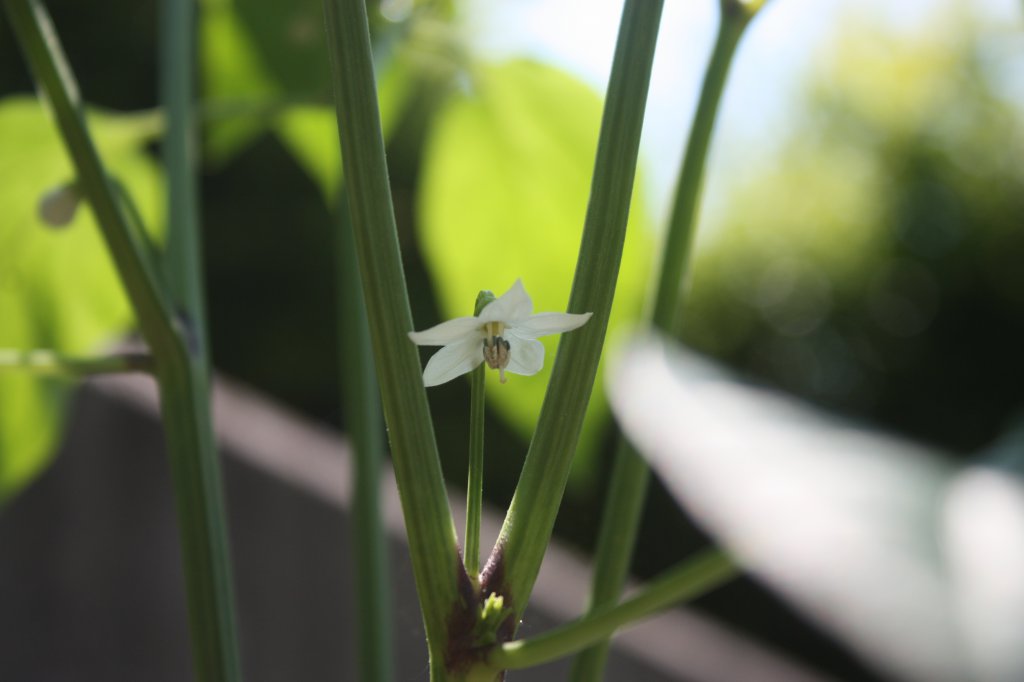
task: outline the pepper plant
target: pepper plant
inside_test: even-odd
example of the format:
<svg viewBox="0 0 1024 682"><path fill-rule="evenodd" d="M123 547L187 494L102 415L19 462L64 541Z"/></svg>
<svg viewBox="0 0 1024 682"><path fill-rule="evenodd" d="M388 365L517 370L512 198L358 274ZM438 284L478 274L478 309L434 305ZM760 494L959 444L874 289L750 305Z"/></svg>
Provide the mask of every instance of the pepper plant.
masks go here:
<svg viewBox="0 0 1024 682"><path fill-rule="evenodd" d="M385 564L376 502L379 394L400 494L429 653L431 680L490 680L595 646L576 661L574 680L600 680L607 639L620 627L711 589L736 575L736 567L723 553L710 548L657 577L628 599L620 599L648 476L646 468L623 440L600 541L591 609L578 620L536 637L517 639L517 630L552 532L595 383L615 296L633 193L640 137L662 7L662 0L626 0L605 99L587 207L571 291L564 312L536 313L521 281L497 283L512 288L500 298L485 290L465 292L468 315L419 332L411 311L391 192L368 19L364 0L322 0L343 172L336 227L346 408L357 453L356 548L363 680L390 679ZM4 368L77 375L114 371L149 371L158 383L177 503L196 677L205 681L241 680L219 466L211 430L209 354L203 297L195 151L199 123L194 95L195 5L184 0L163 2L161 59L162 141L169 193L165 244L153 244L128 192L112 176L98 152L70 66L41 0L3 0L4 8L74 166L74 181L66 190L90 206L126 292L148 352L97 358L68 357L48 349L15 349L0 353ZM660 265L650 323L675 334L705 165L717 108L737 44L762 1L720 0L720 28L692 126ZM479 522L482 495L484 370L489 368L528 382L546 362L539 336L563 333L528 453L500 535L481 566ZM463 543L459 541L448 503L426 389L467 373L471 374L469 511ZM423 370L416 344L442 346Z"/></svg>

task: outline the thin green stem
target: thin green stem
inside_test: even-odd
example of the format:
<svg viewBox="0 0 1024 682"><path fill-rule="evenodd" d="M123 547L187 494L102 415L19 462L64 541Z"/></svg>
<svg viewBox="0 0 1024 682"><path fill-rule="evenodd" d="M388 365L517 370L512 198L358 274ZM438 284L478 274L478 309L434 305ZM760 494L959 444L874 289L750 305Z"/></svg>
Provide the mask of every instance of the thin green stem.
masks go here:
<svg viewBox="0 0 1024 682"><path fill-rule="evenodd" d="M128 227L138 235L138 242L143 249L139 256L148 259L149 263L148 267L158 276L162 276L161 259L161 254L160 250L150 237L150 233L146 229L142 215L127 189L118 179L111 177L109 180L116 193Z"/></svg>
<svg viewBox="0 0 1024 682"><path fill-rule="evenodd" d="M470 374L470 426L467 495L465 539L464 559L467 573L474 584L479 580L480 560L480 529L482 508L484 453L484 417L485 371L484 366L480 365Z"/></svg>
<svg viewBox="0 0 1024 682"><path fill-rule="evenodd" d="M160 97L166 117L166 129L162 148L168 179L168 223L164 262L171 295L179 312L188 317L194 337L200 345L200 353L205 359L207 342L203 271L199 233L199 206L197 176L197 141L195 107L195 0L162 0L161 9Z"/></svg>
<svg viewBox="0 0 1024 682"><path fill-rule="evenodd" d="M154 368L152 356L144 353L120 353L102 357L90 358L70 357L51 350L39 349L25 351L13 349L0 349L0 372L7 370L25 370L37 375L72 378L101 374L133 372L152 373Z"/></svg>
<svg viewBox="0 0 1024 682"><path fill-rule="evenodd" d="M89 202L106 239L112 256L134 306L141 327L155 350L159 346L165 349L177 343L177 332L172 323L171 306L145 254L146 248L137 232L128 226L87 129L77 87L45 8L38 0L4 0L11 25L27 60L54 115L78 174L78 187Z"/></svg>
<svg viewBox="0 0 1024 682"><path fill-rule="evenodd" d="M743 4L735 0L722 0L720 25L712 54L707 67L678 182L661 264L652 318L652 325L671 333L679 330L681 305L693 238L707 155L719 106L731 64L740 39L760 5ZM649 468L633 447L620 434L609 489L595 552L595 567L589 609L596 610L616 602L625 584L639 529L650 476ZM580 654L574 662L570 679L574 682L597 682L602 679L609 643L605 641Z"/></svg>
<svg viewBox="0 0 1024 682"><path fill-rule="evenodd" d="M348 205L344 197L337 211L336 245L337 294L339 309L340 366L344 377L341 386L344 413L354 452L355 483L352 520L355 542L356 599L359 679L365 682L384 682L393 678L393 660L391 648L390 590L386 538L380 512L380 472L385 448L382 417L367 319Z"/></svg>
<svg viewBox="0 0 1024 682"><path fill-rule="evenodd" d="M480 527L482 511L484 453L484 433L485 373L484 366L480 365L471 374L469 447L464 561L467 572L475 588L479 587L480 557ZM497 299L490 290L482 290L478 294L474 307L474 315L479 316L487 305Z"/></svg>
<svg viewBox="0 0 1024 682"><path fill-rule="evenodd" d="M670 333L676 332L680 324L680 305L695 232L694 226L699 209L707 156L722 95L738 44L758 7L733 0L722 0L721 20L714 48L706 70L677 185L662 258L652 321L655 326Z"/></svg>
<svg viewBox="0 0 1024 682"><path fill-rule="evenodd" d="M129 225L87 129L77 87L49 18L40 0L4 0L4 5L30 67L49 104L77 172L78 186L89 202L155 362L176 499L194 661L197 677L204 682L235 681L241 679L236 638L230 565L219 468L210 422L208 386L204 358L192 354L199 346L193 333L195 325L179 325L171 300L157 275L140 234Z"/></svg>
<svg viewBox="0 0 1024 682"><path fill-rule="evenodd" d="M602 518L595 551L594 569L588 613L617 603L628 575L644 506L650 476L648 468L629 443L619 434L606 502L603 507ZM580 653L573 662L570 678L573 682L598 681L602 679L610 643L606 640Z"/></svg>
<svg viewBox="0 0 1024 682"><path fill-rule="evenodd" d="M210 365L201 252L197 171L197 134L194 110L196 45L194 0L162 0L160 92L167 125L163 148L168 180L168 216L166 249L161 263L176 313L184 319L186 343L181 371L163 374L160 381L185 557L186 582L196 594L190 612L193 643L207 658L200 675L219 680L241 680L228 543L220 470L212 430L210 396Z"/></svg>
<svg viewBox="0 0 1024 682"><path fill-rule="evenodd" d="M486 662L495 671L536 666L568 655L609 636L621 627L650 616L681 601L695 598L729 581L739 573L730 559L716 549L705 552L656 578L632 597L617 605L596 610L578 620L533 638L508 642L495 649Z"/></svg>
<svg viewBox="0 0 1024 682"><path fill-rule="evenodd" d="M575 313L594 312L588 325L562 338L536 430L500 536L483 575L484 593L494 592L503 595L518 619L524 611L556 519L596 373L615 291L635 173L639 143L662 4L661 0L626 0L606 98L589 204L568 310Z"/></svg>
<svg viewBox="0 0 1024 682"><path fill-rule="evenodd" d="M361 277L385 416L410 547L410 552L434 670L457 665L448 643L461 635L449 630L449 623L471 628L476 616L475 595L462 563L442 475L434 432L422 378L418 351L406 336L413 328L391 198L372 64L367 16L364 0L324 0L328 48L331 61L343 162Z"/></svg>
<svg viewBox="0 0 1024 682"><path fill-rule="evenodd" d="M707 69L679 181L663 257L652 323L668 331L677 326L683 283L688 265L706 158L718 106L735 49L752 13L730 11L723 3L723 16L713 53ZM613 475L596 553L595 572L591 603L596 608L616 601L624 584L637 533L649 479L649 469L627 441L621 440L617 449ZM579 682L600 679L607 651L606 644L581 655L574 667L573 679Z"/></svg>

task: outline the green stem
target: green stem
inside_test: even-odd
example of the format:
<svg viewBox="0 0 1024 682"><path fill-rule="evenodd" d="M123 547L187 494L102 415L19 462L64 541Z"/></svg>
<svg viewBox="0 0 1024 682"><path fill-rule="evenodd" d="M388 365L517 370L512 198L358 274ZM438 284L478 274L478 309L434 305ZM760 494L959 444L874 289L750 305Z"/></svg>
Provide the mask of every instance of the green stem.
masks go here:
<svg viewBox="0 0 1024 682"><path fill-rule="evenodd" d="M717 550L707 551L654 579L634 596L617 605L596 610L578 620L533 638L508 642L495 649L486 662L495 671L536 666L568 655L609 636L621 627L652 615L681 601L695 598L725 583L737 575L737 569L730 559Z"/></svg>
<svg viewBox="0 0 1024 682"><path fill-rule="evenodd" d="M77 88L46 10L38 0L4 0L7 13L25 56L53 113L78 174L78 187L89 202L134 306L140 325L152 344L166 348L176 344L177 331L172 324L171 307L146 255L146 248L137 232L128 226L87 129Z"/></svg>
<svg viewBox="0 0 1024 682"><path fill-rule="evenodd" d="M165 358L158 357L158 378L164 427L168 445L182 547L184 575L189 604L189 627L197 678L205 682L239 682L242 678L237 640L231 565L219 459L213 439L208 376L205 363L186 354L183 347L182 355Z"/></svg>
<svg viewBox="0 0 1024 682"><path fill-rule="evenodd" d="M89 202L155 362L176 499L195 668L199 679L205 682L235 681L240 679L229 555L221 489L219 464L213 443L205 362L192 354L199 345L188 326L179 325L170 299L159 280L138 232L130 227L89 134L77 88L46 10L38 0L3 0L11 24L36 79L49 104L77 172L78 185Z"/></svg>
<svg viewBox="0 0 1024 682"><path fill-rule="evenodd" d="M81 358L69 357L51 350L39 349L26 351L11 349L0 349L0 372L7 370L27 370L39 376L52 376L74 378L98 374L133 372L152 373L154 368L152 356L144 353L123 353L97 358Z"/></svg>
<svg viewBox="0 0 1024 682"><path fill-rule="evenodd" d="M470 375L470 426L467 495L465 541L464 559L467 573L475 583L479 581L480 559L480 529L482 509L483 472L484 460L484 417L485 371L484 366L480 364Z"/></svg>
<svg viewBox="0 0 1024 682"><path fill-rule="evenodd" d="M652 321L657 327L671 333L676 332L680 324L680 305L695 232L694 227L700 204L700 199L707 156L722 95L738 44L760 4L744 3L734 0L721 0L721 18L715 45L705 73L702 87L684 155L664 247Z"/></svg>
<svg viewBox="0 0 1024 682"><path fill-rule="evenodd" d="M166 129L162 149L168 178L168 221L164 263L171 294L178 311L187 315L204 357L207 343L203 272L199 234L199 207L197 177L197 146L195 116L195 0L162 0L161 29L160 94L166 118Z"/></svg>
<svg viewBox="0 0 1024 682"><path fill-rule="evenodd" d="M160 384L186 562L185 579L194 594L190 629L195 647L204 653L199 676L217 680L241 680L228 543L219 463L211 423L209 347L205 307L203 263L201 253L197 168L197 134L195 120L195 0L162 0L160 91L167 126L163 147L168 179L168 216L166 249L161 263L169 286L168 294L186 328L179 370L161 373Z"/></svg>
<svg viewBox="0 0 1024 682"><path fill-rule="evenodd" d="M355 540L356 597L359 679L365 682L383 682L393 678L393 659L391 650L390 599L386 538L380 513L380 470L385 449L379 391L375 375L373 357L348 204L343 191L341 204L338 208L336 236L337 254L337 286L339 309L340 366L343 374L342 389L343 409L354 452L355 483L352 520Z"/></svg>
<svg viewBox="0 0 1024 682"><path fill-rule="evenodd" d="M594 568L588 614L617 602L628 575L644 506L650 476L648 468L629 443L619 434L606 502L603 508L601 523L595 551ZM573 662L570 678L573 682L598 681L602 679L610 643L606 640L580 653Z"/></svg>
<svg viewBox="0 0 1024 682"><path fill-rule="evenodd" d="M481 364L471 374L469 450L464 561L467 572L475 588L479 588L480 556L480 527L482 511L484 453L484 433L485 369ZM478 294L474 307L474 315L479 316L487 305L497 299L490 290L481 290Z"/></svg>
<svg viewBox="0 0 1024 682"><path fill-rule="evenodd" d="M160 250L151 238L145 227L145 223L139 210L127 189L118 179L111 177L109 181L119 199L121 208L125 217L128 228L133 230L138 236L138 244L144 249L140 256L147 258L149 262L148 267L159 277L163 275Z"/></svg>
<svg viewBox="0 0 1024 682"><path fill-rule="evenodd" d="M723 0L718 34L706 71L678 182L661 264L652 322L657 327L671 333L679 331L682 296L691 253L695 224L707 155L719 106L729 70L739 41L760 5L743 4L734 0ZM592 611L617 602L626 580L639 529L650 476L649 468L633 447L620 434L609 489L595 552L595 565L590 604ZM602 679L608 650L606 641L580 654L574 662L570 679L574 682L597 682Z"/></svg>
<svg viewBox="0 0 1024 682"><path fill-rule="evenodd" d="M434 670L441 670L442 660L450 667L458 662L447 660L449 639L459 635L448 631L449 623L473 624L476 610L475 599L459 554L454 525L448 503L417 350L407 337L413 326L398 243L374 81L367 16L364 0L324 0L328 48L331 60L343 162L361 277L385 416L409 542L411 558Z"/></svg>
<svg viewBox="0 0 1024 682"><path fill-rule="evenodd" d="M587 325L561 339L549 386L519 482L497 544L484 571L484 593L494 592L503 595L519 620L526 605L554 525L594 381L608 323L622 251L636 167L638 148L662 3L658 0L628 0L625 4L605 104L589 204L568 311L595 313Z"/></svg>

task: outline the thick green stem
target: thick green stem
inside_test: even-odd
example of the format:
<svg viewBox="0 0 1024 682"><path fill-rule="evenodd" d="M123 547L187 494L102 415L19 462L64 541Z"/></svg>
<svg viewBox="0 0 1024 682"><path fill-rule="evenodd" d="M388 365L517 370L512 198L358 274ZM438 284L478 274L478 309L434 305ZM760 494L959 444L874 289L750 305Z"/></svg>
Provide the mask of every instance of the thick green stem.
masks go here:
<svg viewBox="0 0 1024 682"><path fill-rule="evenodd" d="M212 434L207 365L201 361L182 355L166 359L158 357L158 377L164 426L168 444L182 546L184 573L189 602L190 632L197 678L206 682L238 682L242 679L237 641L231 566L219 462Z"/></svg>
<svg viewBox="0 0 1024 682"><path fill-rule="evenodd" d="M525 608L554 525L594 381L608 323L620 262L637 160L639 143L662 4L659 0L628 0L625 5L605 103L589 204L568 310L575 313L594 312L589 324L561 339L549 386L520 479L497 544L483 573L484 593L494 592L503 595L518 619Z"/></svg>
<svg viewBox="0 0 1024 682"><path fill-rule="evenodd" d="M31 68L52 111L77 172L78 185L91 206L155 362L176 499L196 677L205 682L240 680L240 672L235 630L231 574L219 470L209 417L209 395L204 358L193 354L198 346L190 326L177 324L170 298L157 277L140 233L130 227L87 130L77 87L45 8L38 0L4 0L11 24Z"/></svg>
<svg viewBox="0 0 1024 682"><path fill-rule="evenodd" d="M392 205L373 72L366 10L364 0L324 0L328 47L331 60L344 169L358 259L384 411L410 547L411 557L434 670L457 665L448 643L459 634L449 632L449 623L471 626L475 616L475 597L459 556L455 530L448 503L417 350L407 336L413 327Z"/></svg>
<svg viewBox="0 0 1024 682"><path fill-rule="evenodd" d="M120 353L102 357L90 358L69 357L55 351L44 349L28 350L0 349L0 372L7 370L25 370L37 375L74 378L98 374L133 372L142 372L151 373L154 368L152 356L144 353Z"/></svg>
<svg viewBox="0 0 1024 682"><path fill-rule="evenodd" d="M383 682L393 678L393 660L391 648L390 591L386 539L380 512L380 472L385 448L380 402L366 313L348 205L344 197L338 209L336 234L337 292L339 311L340 367L342 371L342 399L345 418L354 453L354 478L353 527L355 543L356 604L358 628L358 662L360 678L364 682Z"/></svg>
<svg viewBox="0 0 1024 682"><path fill-rule="evenodd" d="M480 560L480 526L481 522L484 456L484 416L485 370L481 364L471 373L470 406L469 421L470 425L466 518L464 559L467 573L472 581L477 582L479 578Z"/></svg>
<svg viewBox="0 0 1024 682"><path fill-rule="evenodd" d="M738 570L728 557L717 551L708 551L695 558L685 562L652 581L632 597L618 605L595 610L578 620L534 638L509 642L498 647L487 659L488 666L495 671L536 666L568 655L609 636L619 628L656 613L681 601L695 598L732 579Z"/></svg>
<svg viewBox="0 0 1024 682"><path fill-rule="evenodd" d="M723 0L718 34L705 75L680 174L662 258L652 318L653 325L666 331L678 333L683 289L689 262L706 160L721 97L738 42L758 7L733 0ZM650 476L647 464L620 434L595 554L595 566L590 605L592 611L617 602L626 580L640 524ZM580 654L574 662L571 678L574 682L597 682L602 679L609 643L605 641Z"/></svg>

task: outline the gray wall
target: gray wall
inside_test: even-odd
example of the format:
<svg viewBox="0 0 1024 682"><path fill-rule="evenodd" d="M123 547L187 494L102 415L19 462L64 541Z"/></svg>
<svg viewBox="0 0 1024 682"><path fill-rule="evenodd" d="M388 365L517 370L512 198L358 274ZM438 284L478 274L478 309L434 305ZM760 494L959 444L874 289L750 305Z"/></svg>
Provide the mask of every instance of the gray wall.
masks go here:
<svg viewBox="0 0 1024 682"><path fill-rule="evenodd" d="M172 496L159 426L147 410L86 387L75 402L70 427L54 466L0 513L0 681L191 680L182 583ZM250 681L355 680L352 581L348 556L350 536L344 511L233 457L226 457L225 470L245 676ZM426 656L407 554L402 544L392 541L395 605L394 628L396 680L427 680ZM620 654L609 669L608 680L666 680L671 678ZM566 663L513 674L511 680L564 680ZM534 633L552 625L552 619L536 609L527 613L523 630Z"/></svg>

